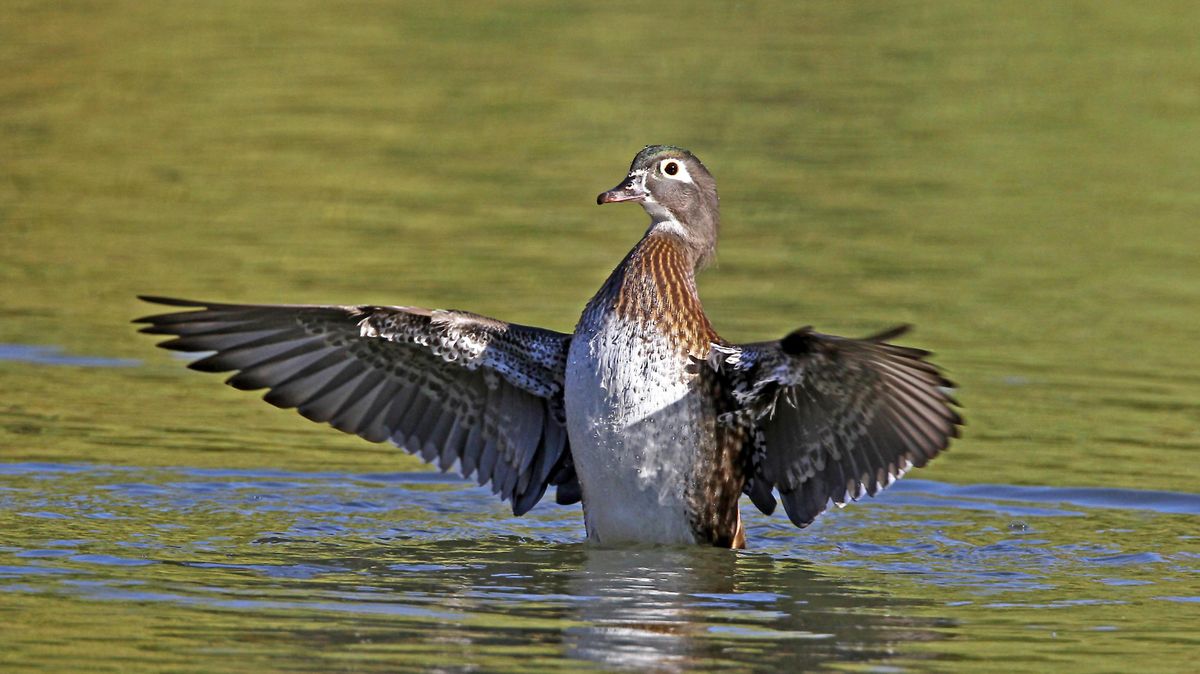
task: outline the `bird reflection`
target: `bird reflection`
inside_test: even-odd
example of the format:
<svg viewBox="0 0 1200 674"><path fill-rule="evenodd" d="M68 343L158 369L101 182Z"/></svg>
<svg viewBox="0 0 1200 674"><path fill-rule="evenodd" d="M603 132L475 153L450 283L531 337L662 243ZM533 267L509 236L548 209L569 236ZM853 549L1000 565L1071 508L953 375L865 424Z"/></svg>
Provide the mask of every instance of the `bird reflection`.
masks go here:
<svg viewBox="0 0 1200 674"><path fill-rule="evenodd" d="M520 669L523 661L593 663L605 668L672 672L724 665L782 671L809 671L840 663L887 663L909 642L945 638L945 622L914 614L929 614L928 603L852 587L839 576L800 560L778 558L769 554L687 546L640 549L601 549L582 544L532 544L523 540L499 538L488 540L444 540L376 548L338 559L337 567L357 578L352 586L341 586L336 596L340 610L356 616L352 623L326 622L295 636L307 643L350 644L369 641L375 649L395 649L408 663L419 662L436 669L485 660L502 669ZM324 581L314 578L313 595L330 592Z"/></svg>
<svg viewBox="0 0 1200 674"><path fill-rule="evenodd" d="M881 595L852 590L800 562L753 554L732 554L726 550L686 548L607 550L585 548L582 566L568 572L567 592L582 598L573 617L583 625L566 631L566 656L612 666L660 671L686 671L702 665L746 663L747 658L783 671L808 669L832 662L886 658L895 639L933 639L933 633L922 629L917 621L860 610L894 604Z"/></svg>
<svg viewBox="0 0 1200 674"><path fill-rule="evenodd" d="M568 592L588 599L579 602L577 617L584 625L567 631L567 657L610 665L672 671L685 669L700 655L700 643L707 629L704 595L733 593L737 558L727 551L701 548L660 548L639 550L586 549L582 566L568 573Z"/></svg>

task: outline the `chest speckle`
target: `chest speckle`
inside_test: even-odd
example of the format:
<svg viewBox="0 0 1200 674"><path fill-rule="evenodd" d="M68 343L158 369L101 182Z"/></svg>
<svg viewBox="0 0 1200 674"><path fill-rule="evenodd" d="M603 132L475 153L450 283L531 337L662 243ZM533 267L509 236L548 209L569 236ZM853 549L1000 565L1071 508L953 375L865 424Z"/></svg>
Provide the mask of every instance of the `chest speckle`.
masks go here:
<svg viewBox="0 0 1200 674"><path fill-rule="evenodd" d="M687 370L687 360L663 338L645 337L638 326L612 317L597 326L577 333L568 357L566 396L568 424L573 456L583 491L585 517L590 536L606 543L628 540L649 540L666 543L695 543L688 514L687 494L701 446L704 408Z"/></svg>

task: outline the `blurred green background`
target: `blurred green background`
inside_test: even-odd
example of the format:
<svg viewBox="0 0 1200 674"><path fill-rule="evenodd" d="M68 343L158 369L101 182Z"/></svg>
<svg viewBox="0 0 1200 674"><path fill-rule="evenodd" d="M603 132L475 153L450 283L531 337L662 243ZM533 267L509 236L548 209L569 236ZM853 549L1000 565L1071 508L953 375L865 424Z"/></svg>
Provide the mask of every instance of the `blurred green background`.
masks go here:
<svg viewBox="0 0 1200 674"><path fill-rule="evenodd" d="M584 303L641 233L646 219L637 208L596 209L593 195L616 182L645 143L678 143L698 153L719 180L724 222L718 265L701 278L701 294L717 328L731 340L772 339L801 324L852 336L907 321L918 327L910 342L934 350L960 386L968 424L965 438L920 477L956 482L1116 486L1194 491L1200 395L1196 342L1200 332L1200 33L1195 2L1126 3L812 2L623 3L8 2L0 15L0 343L62 346L68 354L142 360L139 367L87 368L0 361L0 450L5 460L391 471L420 466L394 450L338 435L195 374L135 332L128 320L154 310L135 301L137 293L255 302L411 304L461 309L568 331Z"/></svg>

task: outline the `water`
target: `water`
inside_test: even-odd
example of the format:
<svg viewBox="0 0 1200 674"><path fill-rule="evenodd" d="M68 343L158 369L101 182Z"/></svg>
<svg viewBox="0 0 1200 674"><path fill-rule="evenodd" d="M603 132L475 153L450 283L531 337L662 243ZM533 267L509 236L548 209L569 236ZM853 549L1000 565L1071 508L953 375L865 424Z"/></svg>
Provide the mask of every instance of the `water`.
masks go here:
<svg viewBox="0 0 1200 674"><path fill-rule="evenodd" d="M1200 536L1184 533L1200 514L1200 496L1130 491L950 485L922 480L906 480L880 500L827 516L806 533L746 510L753 549L740 553L708 549L597 550L583 545L578 509L544 505L522 520L511 519L486 489L470 488L436 473L346 474L261 470L147 469L97 465L13 463L0 469L0 517L9 536L0 552L0 584L6 608L23 618L7 634L9 666L39 666L79 647L78 638L103 626L104 645L90 651L89 662L98 668L126 671L142 666L231 670L393 671L402 668L573 669L584 663L672 672L752 664L777 671L809 670L841 662L905 668L985 666L997 654L1022 667L1074 660L1103 668L1105 656L1151 639L1162 667L1184 666L1197 642L1193 625L1179 618L1196 612L1195 574L1200 570Z"/></svg>
<svg viewBox="0 0 1200 674"><path fill-rule="evenodd" d="M438 670L712 669L1037 670L1189 670L1200 632L1196 455L1200 447L1200 230L1199 8L1193 3L709 3L524 3L449 7L254 3L15 2L0 7L0 668L7 671ZM969 426L952 450L875 500L829 514L808 531L747 511L752 550L593 550L583 545L579 509L541 505L527 518L387 447L344 437L221 386L135 334L127 321L152 310L133 299L138 292L234 301L409 304L453 308L564 330L645 226L638 209L593 206L643 144L667 142L693 148L719 180L724 221L718 264L699 280L714 326L732 340L771 339L807 323L829 333L866 334L903 321L918 326L908 343L934 350L959 386Z"/></svg>

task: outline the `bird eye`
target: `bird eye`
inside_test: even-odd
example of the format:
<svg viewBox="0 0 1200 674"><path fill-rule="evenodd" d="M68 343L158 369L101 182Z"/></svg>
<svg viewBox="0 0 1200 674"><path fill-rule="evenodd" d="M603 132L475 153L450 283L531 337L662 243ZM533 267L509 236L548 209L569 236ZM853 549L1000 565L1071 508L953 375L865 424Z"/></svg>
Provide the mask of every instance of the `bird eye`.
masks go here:
<svg viewBox="0 0 1200 674"><path fill-rule="evenodd" d="M668 161L663 164L662 169L663 173L667 175L672 176L676 175L679 171L679 166L677 162L673 161Z"/></svg>

